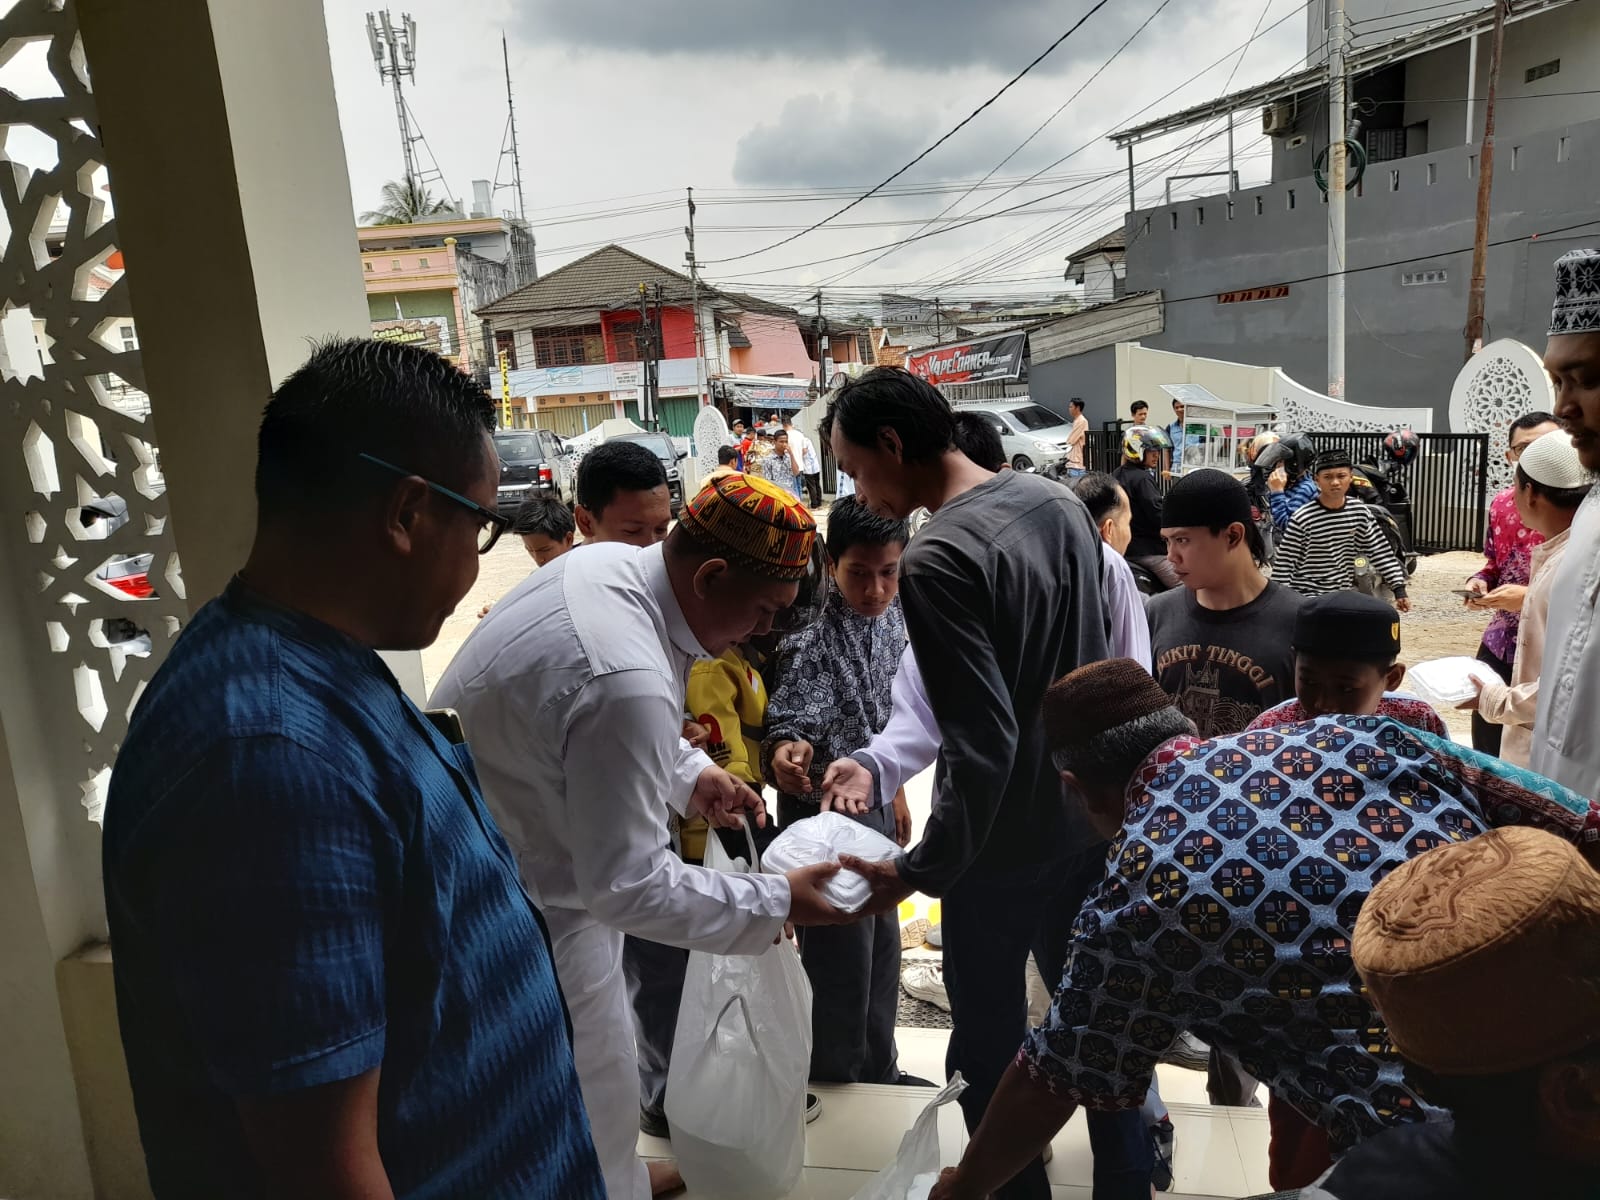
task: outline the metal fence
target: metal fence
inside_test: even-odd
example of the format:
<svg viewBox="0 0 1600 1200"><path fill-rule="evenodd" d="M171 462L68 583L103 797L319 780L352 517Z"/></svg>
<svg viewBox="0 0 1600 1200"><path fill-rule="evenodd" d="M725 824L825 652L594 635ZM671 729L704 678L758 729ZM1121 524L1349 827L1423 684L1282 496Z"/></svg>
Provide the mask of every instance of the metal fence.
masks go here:
<svg viewBox="0 0 1600 1200"><path fill-rule="evenodd" d="M1482 549L1487 518L1489 438L1487 434L1419 434L1420 451L1415 461L1392 474L1404 486L1409 500L1412 532L1416 549L1423 552L1471 551ZM1335 433L1308 433L1319 450L1342 448L1348 450L1356 463L1383 463L1382 446L1384 432Z"/></svg>

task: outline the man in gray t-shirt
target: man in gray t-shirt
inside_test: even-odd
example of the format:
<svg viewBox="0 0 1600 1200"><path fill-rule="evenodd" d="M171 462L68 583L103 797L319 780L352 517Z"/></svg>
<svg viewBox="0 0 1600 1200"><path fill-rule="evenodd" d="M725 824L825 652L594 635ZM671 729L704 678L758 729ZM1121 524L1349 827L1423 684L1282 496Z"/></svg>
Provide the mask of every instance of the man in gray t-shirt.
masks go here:
<svg viewBox="0 0 1600 1200"><path fill-rule="evenodd" d="M907 628L942 741L932 813L922 840L893 862L852 863L874 886L869 911L887 911L915 890L943 898L944 975L954 1023L946 1064L969 1082L961 1102L969 1128L974 1130L1025 1033L1025 964L1030 951L1050 982L1061 978L1071 926L1086 894L1104 876L1105 844L1083 818L1081 802L1064 794L1044 741L1042 696L1056 678L1107 655L1107 623L1100 584L1100 540L1081 500L1055 483L1020 472L991 473L955 448L955 415L939 391L904 371L877 368L835 394L821 429L841 467L855 480L858 498L879 515L903 518L921 506L933 514L902 559L901 592ZM1137 1112L1093 1114L1097 1185L1116 1195L1148 1194L1152 1161L1149 1137ZM1048 1199L1051 1189L1037 1159L996 1195Z"/></svg>

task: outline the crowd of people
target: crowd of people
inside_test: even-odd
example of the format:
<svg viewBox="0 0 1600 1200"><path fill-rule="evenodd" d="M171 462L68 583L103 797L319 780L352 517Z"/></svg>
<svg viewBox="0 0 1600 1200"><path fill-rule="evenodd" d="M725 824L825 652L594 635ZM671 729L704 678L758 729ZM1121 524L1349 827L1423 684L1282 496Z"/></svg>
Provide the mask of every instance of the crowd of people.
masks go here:
<svg viewBox="0 0 1600 1200"><path fill-rule="evenodd" d="M510 520L497 514L492 402L472 379L428 351L377 340L326 343L272 395L260 427L257 538L236 579L187 626L140 702L110 784L103 852L120 1024L150 1177L156 1196L642 1198L682 1186L674 1167L637 1157L639 1130L671 1137L667 1076L688 954L799 953L814 993L811 1080L908 1084L895 1048L901 902L916 892L942 899L942 969L970 1144L934 1197L1049 1197L1043 1152L1077 1108L1086 1111L1097 1200L1142 1200L1172 1182L1173 1131L1154 1079L1158 1062L1201 1052L1215 1103L1246 1104L1267 1087L1272 1185L1320 1198L1590 1196L1600 1157L1600 741L1600 500L1600 251L1563 257L1546 363L1558 402L1512 428L1513 487L1494 501L1487 567L1463 588L1463 603L1496 612L1479 655L1497 674L1476 699L1478 749L1455 744L1434 709L1403 691L1404 568L1350 496L1350 459L1331 449L1260 498L1226 472L1183 468L1183 427L1140 434L1114 475L1073 469L1068 485L1009 468L992 427L957 413L933 386L896 368L872 370L833 393L819 431L850 488L816 521L817 448L787 421L735 435L674 525L665 468L645 446L605 442L579 464L575 510L537 498ZM833 810L899 844L899 856L748 875L705 868L708 839L771 833ZM506 532L518 537L536 569L483 616L422 709L407 697L379 653L428 646ZM825 885L846 870L871 888L861 913L836 909ZM935 764L931 815L915 830L903 785ZM1027 1028L1029 960L1055 990L1047 1017ZM1146 603L1134 583L1135 557L1173 582ZM1355 560L1368 558L1395 601L1355 588Z"/></svg>

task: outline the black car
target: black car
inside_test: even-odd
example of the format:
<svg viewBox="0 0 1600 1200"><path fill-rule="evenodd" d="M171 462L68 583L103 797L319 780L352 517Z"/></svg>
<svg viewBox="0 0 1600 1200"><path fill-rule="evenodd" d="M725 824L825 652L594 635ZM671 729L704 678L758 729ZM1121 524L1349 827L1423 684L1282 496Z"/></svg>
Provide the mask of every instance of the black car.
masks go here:
<svg viewBox="0 0 1600 1200"><path fill-rule="evenodd" d="M568 504L572 502L570 472L561 459L562 451L560 440L553 432L544 429L498 431L493 436L500 465L496 508L502 515L513 516L522 503L532 495L541 494L557 498Z"/></svg>
<svg viewBox="0 0 1600 1200"><path fill-rule="evenodd" d="M687 457L687 453L681 453L672 438L665 433L643 431L635 433L627 433L610 440L627 440L643 444L660 458L667 474L672 517L677 517L685 499L685 487L680 466L681 461Z"/></svg>

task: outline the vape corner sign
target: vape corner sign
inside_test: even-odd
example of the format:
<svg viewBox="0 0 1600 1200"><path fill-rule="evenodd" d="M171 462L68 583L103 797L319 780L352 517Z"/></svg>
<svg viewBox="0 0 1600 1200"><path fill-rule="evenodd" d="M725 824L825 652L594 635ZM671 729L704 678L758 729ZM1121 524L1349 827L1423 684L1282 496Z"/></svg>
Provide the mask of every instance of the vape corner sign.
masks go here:
<svg viewBox="0 0 1600 1200"><path fill-rule="evenodd" d="M936 385L1016 380L1021 376L1027 348L1027 333L1015 332L939 347L907 355L905 362L906 369Z"/></svg>

